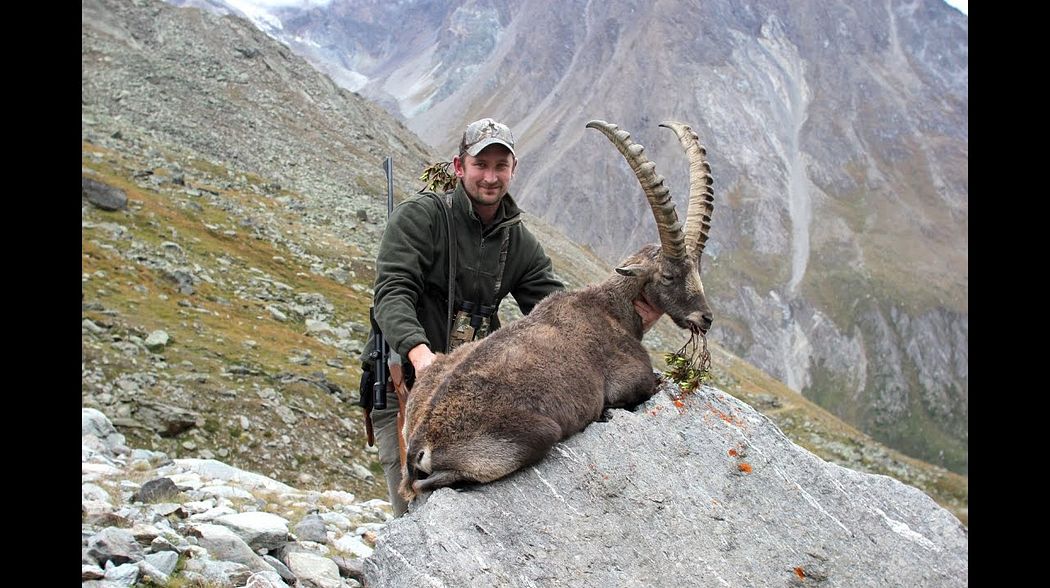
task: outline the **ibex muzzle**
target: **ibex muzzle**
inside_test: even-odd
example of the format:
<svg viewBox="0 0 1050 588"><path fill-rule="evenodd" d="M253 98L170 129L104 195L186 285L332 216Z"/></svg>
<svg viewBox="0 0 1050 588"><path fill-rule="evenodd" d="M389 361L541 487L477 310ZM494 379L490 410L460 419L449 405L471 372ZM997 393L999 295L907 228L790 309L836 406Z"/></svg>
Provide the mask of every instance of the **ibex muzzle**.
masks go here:
<svg viewBox="0 0 1050 588"><path fill-rule="evenodd" d="M690 205L684 231L663 180L628 133L605 121L591 121L586 125L604 133L628 161L649 201L659 230L660 244L647 245L624 261L606 282L577 291L555 293L540 302L529 315L477 342L465 344L421 372L407 402L403 434L408 447L400 493L410 502L420 493L462 481L491 482L542 458L552 446L600 418L604 408L634 406L652 396L657 386L648 353L642 345L642 322L632 303L640 297L671 317L675 324L695 335L709 330L712 316L699 275L700 259L708 234L713 203L710 169L696 134L687 125L671 122L660 125L674 130L690 159Z"/></svg>

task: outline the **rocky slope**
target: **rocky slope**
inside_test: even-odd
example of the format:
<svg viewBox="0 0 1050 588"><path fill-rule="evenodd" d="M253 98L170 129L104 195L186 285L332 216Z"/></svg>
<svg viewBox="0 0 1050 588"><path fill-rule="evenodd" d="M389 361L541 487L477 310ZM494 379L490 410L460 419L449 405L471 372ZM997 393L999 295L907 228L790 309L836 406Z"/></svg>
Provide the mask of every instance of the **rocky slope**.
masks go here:
<svg viewBox="0 0 1050 588"><path fill-rule="evenodd" d="M378 533L390 518L388 502L377 500L358 501L353 494L340 490L302 491L275 480L210 459L172 459L162 452L130 448L103 413L93 409L82 410L82 586L104 588L140 586L187 586L271 588L347 588L361 585L361 559L370 555Z"/></svg>

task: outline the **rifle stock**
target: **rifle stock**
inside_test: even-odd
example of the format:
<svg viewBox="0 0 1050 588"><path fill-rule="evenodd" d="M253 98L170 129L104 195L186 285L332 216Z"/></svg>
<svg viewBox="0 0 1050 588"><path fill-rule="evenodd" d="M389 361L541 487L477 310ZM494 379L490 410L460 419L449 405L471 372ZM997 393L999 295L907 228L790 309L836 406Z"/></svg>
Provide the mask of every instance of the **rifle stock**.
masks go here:
<svg viewBox="0 0 1050 588"><path fill-rule="evenodd" d="M398 433L399 453L400 461L403 471L407 461L407 451L406 442L403 435L405 413L409 391L404 375L401 363L391 363L389 367L391 379L391 386L395 392L398 400L397 429Z"/></svg>

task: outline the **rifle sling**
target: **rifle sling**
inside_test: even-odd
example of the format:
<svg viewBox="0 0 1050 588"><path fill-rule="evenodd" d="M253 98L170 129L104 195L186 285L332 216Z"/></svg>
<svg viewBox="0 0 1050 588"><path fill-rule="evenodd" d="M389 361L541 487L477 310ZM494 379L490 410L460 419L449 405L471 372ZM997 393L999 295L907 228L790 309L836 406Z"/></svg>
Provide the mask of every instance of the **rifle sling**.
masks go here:
<svg viewBox="0 0 1050 588"><path fill-rule="evenodd" d="M453 192L446 192L443 198L434 192L427 193L437 200L439 206L445 218L447 227L448 255L449 264L448 273L448 291L447 300L448 304L447 317L447 323L445 333L450 334L452 330L454 312L455 290L455 274L457 263L456 255L457 251L454 238L452 216L449 212L453 205ZM451 341L446 335L446 344L443 352L448 354Z"/></svg>

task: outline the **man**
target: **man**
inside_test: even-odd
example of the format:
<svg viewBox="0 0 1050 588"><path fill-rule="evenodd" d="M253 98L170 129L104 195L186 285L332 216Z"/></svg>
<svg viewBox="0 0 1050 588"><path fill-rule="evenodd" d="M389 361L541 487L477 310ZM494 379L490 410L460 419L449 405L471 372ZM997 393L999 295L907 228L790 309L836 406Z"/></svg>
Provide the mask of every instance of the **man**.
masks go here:
<svg viewBox="0 0 1050 588"><path fill-rule="evenodd" d="M512 295L525 315L546 295L565 288L552 274L552 263L536 239L521 222L521 212L508 191L517 165L514 149L515 138L509 127L488 117L467 125L452 165L459 181L451 196L452 233L456 242L455 311L469 306L472 313L487 318L490 332L500 327L496 310L507 293ZM413 196L397 206L391 214L377 256L374 304L376 321L392 350L409 361L416 374L432 363L436 353L448 352L448 257L447 224L439 200L425 194ZM400 516L408 508L396 491L401 478L396 419L397 399L390 393L386 410L372 410L375 433L395 515Z"/></svg>
<svg viewBox="0 0 1050 588"><path fill-rule="evenodd" d="M552 263L537 240L521 222L521 212L508 191L517 165L514 149L515 138L509 127L488 117L467 125L452 165L459 182L451 193L452 232L456 243L454 310L469 308L468 314L489 321L489 332L500 327L496 310L505 295L512 295L525 315L544 297L565 287L552 274ZM418 374L433 362L436 353L447 353L450 336L448 321L448 231L441 200L421 193L399 204L391 214L377 255L374 303L375 319L392 351L409 360L403 369ZM371 411L377 443L395 515L400 517L408 508L397 491L401 476L396 418L398 402L394 394L387 395L387 409ZM642 301L634 303L647 330L662 313ZM372 346L370 341L365 350L366 356Z"/></svg>

